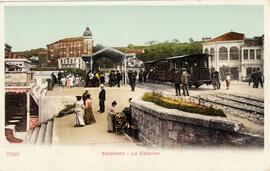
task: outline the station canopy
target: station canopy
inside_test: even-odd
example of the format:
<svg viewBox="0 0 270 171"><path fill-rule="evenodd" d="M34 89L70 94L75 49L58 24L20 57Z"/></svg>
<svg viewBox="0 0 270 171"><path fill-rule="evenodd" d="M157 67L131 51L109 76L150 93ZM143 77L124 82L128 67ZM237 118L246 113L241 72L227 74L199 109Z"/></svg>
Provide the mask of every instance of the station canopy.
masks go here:
<svg viewBox="0 0 270 171"><path fill-rule="evenodd" d="M125 57L125 53L122 52L116 49L110 47L106 47L96 52L91 55L93 61L95 61L101 58L106 57L104 58L108 58L110 59L116 63L121 63L123 62ZM89 57L91 56L84 56L83 59L86 63L90 62L90 58Z"/></svg>

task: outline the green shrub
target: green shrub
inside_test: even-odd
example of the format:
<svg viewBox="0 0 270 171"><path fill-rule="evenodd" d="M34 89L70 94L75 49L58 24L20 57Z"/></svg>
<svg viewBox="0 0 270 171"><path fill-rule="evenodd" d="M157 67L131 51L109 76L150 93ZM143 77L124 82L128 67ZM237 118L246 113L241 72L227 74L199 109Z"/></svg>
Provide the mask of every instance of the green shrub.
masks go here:
<svg viewBox="0 0 270 171"><path fill-rule="evenodd" d="M226 117L226 116L223 111L224 110L219 109L215 109L211 107L205 106L191 102L189 102L179 99L175 99L168 97L163 96L159 93L153 92L147 92L149 93L145 93L142 100L152 102L160 106L165 107L171 109L176 109L187 112L192 113L206 115L213 116L217 116Z"/></svg>

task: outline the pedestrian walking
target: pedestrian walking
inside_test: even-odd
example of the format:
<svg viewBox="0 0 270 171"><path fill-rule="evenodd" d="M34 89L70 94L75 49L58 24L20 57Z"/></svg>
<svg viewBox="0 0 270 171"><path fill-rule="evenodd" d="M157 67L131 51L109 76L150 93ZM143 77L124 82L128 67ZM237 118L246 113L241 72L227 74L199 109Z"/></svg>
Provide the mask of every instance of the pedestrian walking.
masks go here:
<svg viewBox="0 0 270 171"><path fill-rule="evenodd" d="M74 128L75 127L80 127L85 126L84 119L83 120L84 110L85 106L84 105L82 99L81 101L81 96L76 96L77 101L75 103L75 109L76 119Z"/></svg>
<svg viewBox="0 0 270 171"><path fill-rule="evenodd" d="M139 80L138 78L140 85L143 81L143 72L142 69L139 73Z"/></svg>
<svg viewBox="0 0 270 171"><path fill-rule="evenodd" d="M136 79L137 74L134 72L129 72L128 74L130 86L131 86L131 91L135 91Z"/></svg>
<svg viewBox="0 0 270 171"><path fill-rule="evenodd" d="M110 133L114 132L115 128L114 130L114 121L115 107L117 104L117 102L115 101L113 101L110 108L109 109L107 117L107 129L108 133Z"/></svg>
<svg viewBox="0 0 270 171"><path fill-rule="evenodd" d="M175 86L176 96L181 96L180 85L180 74L178 70L176 69L174 73L174 82Z"/></svg>
<svg viewBox="0 0 270 171"><path fill-rule="evenodd" d="M60 81L61 81L62 87L64 88L66 84L66 78L64 77L62 77Z"/></svg>
<svg viewBox="0 0 270 171"><path fill-rule="evenodd" d="M105 82L105 78L104 74L101 74L100 79L100 84L104 84Z"/></svg>
<svg viewBox="0 0 270 171"><path fill-rule="evenodd" d="M99 107L100 107L98 112L103 113L104 113L105 109L105 104L106 96L106 92L104 88L104 85L102 84L100 85L101 89L101 90L99 94Z"/></svg>
<svg viewBox="0 0 270 171"><path fill-rule="evenodd" d="M186 95L189 96L188 85L189 81L191 76L187 73L186 69L183 69L182 77L181 78L183 89L183 95L186 96Z"/></svg>
<svg viewBox="0 0 270 171"><path fill-rule="evenodd" d="M255 70L253 69L252 73L249 80L249 87L251 83L252 81L254 85Z"/></svg>
<svg viewBox="0 0 270 171"><path fill-rule="evenodd" d="M120 72L118 71L117 70L116 76L117 82L117 86L120 87L120 81L122 80L122 76Z"/></svg>
<svg viewBox="0 0 270 171"><path fill-rule="evenodd" d="M220 89L220 84L221 86L220 79L220 75L218 71L214 71L212 76L214 89L217 90L215 89Z"/></svg>
<svg viewBox="0 0 270 171"><path fill-rule="evenodd" d="M231 78L230 74L228 73L225 78L226 86L226 90L228 90L230 86L230 82Z"/></svg>
<svg viewBox="0 0 270 171"><path fill-rule="evenodd" d="M257 69L254 74L253 83L253 88L258 88L259 84L259 74Z"/></svg>
<svg viewBox="0 0 270 171"><path fill-rule="evenodd" d="M263 75L261 71L260 72L260 68L257 68L258 81L260 84L263 89ZM259 85L258 84L258 86L259 86Z"/></svg>
<svg viewBox="0 0 270 171"><path fill-rule="evenodd" d="M92 107L92 102L91 95L89 94L87 94L86 97L87 98L85 102L85 112L83 118L86 125L88 125L96 122L95 118L93 114Z"/></svg>
<svg viewBox="0 0 270 171"><path fill-rule="evenodd" d="M86 88L84 89L85 91L82 96L83 102L84 106L85 104L85 102L87 98L87 95L91 93L89 93L89 88Z"/></svg>
<svg viewBox="0 0 270 171"><path fill-rule="evenodd" d="M147 73L144 69L143 74L143 80L145 84L147 77Z"/></svg>

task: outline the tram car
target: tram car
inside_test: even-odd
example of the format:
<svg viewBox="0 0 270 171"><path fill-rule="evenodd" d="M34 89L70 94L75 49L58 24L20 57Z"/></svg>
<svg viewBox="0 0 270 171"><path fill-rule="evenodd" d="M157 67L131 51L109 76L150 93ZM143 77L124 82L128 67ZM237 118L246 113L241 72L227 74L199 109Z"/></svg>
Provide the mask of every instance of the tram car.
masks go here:
<svg viewBox="0 0 270 171"><path fill-rule="evenodd" d="M194 86L197 88L203 84L207 84L207 85L211 84L210 72L209 65L209 54L196 54L194 55L187 55L171 57L159 60L149 61L145 62L145 70L148 74L148 77L149 81L156 82L156 81L161 82L174 82L174 74L176 69L181 73L185 67L187 72L191 75L191 78L189 82L189 86Z"/></svg>

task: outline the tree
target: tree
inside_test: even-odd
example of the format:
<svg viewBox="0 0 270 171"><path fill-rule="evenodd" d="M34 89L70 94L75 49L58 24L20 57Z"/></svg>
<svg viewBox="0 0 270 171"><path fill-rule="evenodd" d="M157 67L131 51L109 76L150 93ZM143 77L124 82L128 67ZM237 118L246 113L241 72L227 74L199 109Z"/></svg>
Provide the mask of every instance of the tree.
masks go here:
<svg viewBox="0 0 270 171"><path fill-rule="evenodd" d="M189 43L194 43L194 42L193 38L189 38Z"/></svg>
<svg viewBox="0 0 270 171"><path fill-rule="evenodd" d="M172 40L172 43L179 43L179 40L175 38L175 39Z"/></svg>

